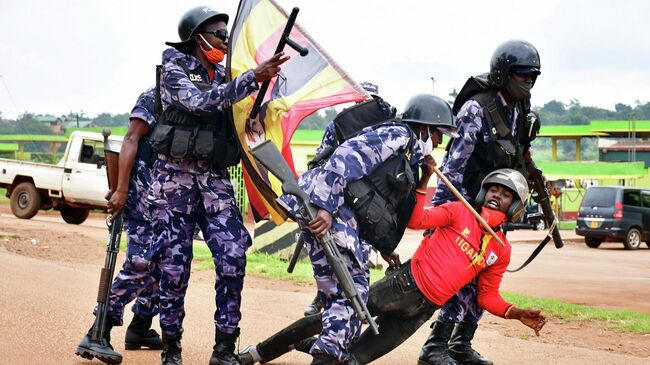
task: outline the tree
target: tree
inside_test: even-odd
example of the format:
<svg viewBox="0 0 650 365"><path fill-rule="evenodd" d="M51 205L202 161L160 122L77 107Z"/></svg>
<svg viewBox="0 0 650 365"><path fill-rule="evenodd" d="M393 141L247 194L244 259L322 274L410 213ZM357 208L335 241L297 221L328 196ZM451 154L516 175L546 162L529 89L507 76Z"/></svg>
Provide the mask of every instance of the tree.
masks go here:
<svg viewBox="0 0 650 365"><path fill-rule="evenodd" d="M615 105L615 109L618 114L617 118L626 118L628 114L630 114L633 110L631 106L622 103L618 103L616 104Z"/></svg>
<svg viewBox="0 0 650 365"><path fill-rule="evenodd" d="M53 134L52 130L41 122L36 119L33 113L26 112L18 116L17 120L10 124L13 124L13 129L12 134Z"/></svg>
<svg viewBox="0 0 650 365"><path fill-rule="evenodd" d="M555 100L551 100L542 106L539 110L540 112L547 113L552 113L558 115L563 115L566 111L566 105L563 103L559 101Z"/></svg>
<svg viewBox="0 0 650 365"><path fill-rule="evenodd" d="M115 115L108 113L102 113L94 118L94 122L99 126L127 126L130 118L130 113L116 114Z"/></svg>
<svg viewBox="0 0 650 365"><path fill-rule="evenodd" d="M448 94L451 97L448 101L449 104L452 105L454 104L455 100L458 95L456 88L454 88L452 92Z"/></svg>
<svg viewBox="0 0 650 365"><path fill-rule="evenodd" d="M633 112L636 113L636 118L639 119L650 119L650 102L648 102L644 104L638 103L634 108Z"/></svg>
<svg viewBox="0 0 650 365"><path fill-rule="evenodd" d="M307 117L302 121L298 127L298 129L307 130L324 130L329 122L333 120L339 112L333 107L330 107L324 110L320 110Z"/></svg>

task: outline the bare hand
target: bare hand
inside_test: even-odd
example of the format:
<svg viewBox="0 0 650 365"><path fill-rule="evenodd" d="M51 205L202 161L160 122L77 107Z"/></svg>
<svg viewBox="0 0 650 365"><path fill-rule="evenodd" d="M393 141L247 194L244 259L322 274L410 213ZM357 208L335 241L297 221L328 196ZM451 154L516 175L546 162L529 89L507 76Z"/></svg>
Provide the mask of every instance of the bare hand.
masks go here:
<svg viewBox="0 0 650 365"><path fill-rule="evenodd" d="M383 259L388 263L389 267L394 268L401 266L401 262L399 254L397 252L393 252L388 254L382 252L380 253Z"/></svg>
<svg viewBox="0 0 650 365"><path fill-rule="evenodd" d="M276 54L268 60L264 61L257 66L254 70L255 77L258 82L262 82L269 81L279 73L281 69L280 65L287 61L291 56L284 56L284 51Z"/></svg>
<svg viewBox="0 0 650 365"><path fill-rule="evenodd" d="M428 155L424 157L424 160L421 166L421 168L423 175L430 176L434 173L434 167L436 166L436 162L433 158L432 156Z"/></svg>
<svg viewBox="0 0 650 365"><path fill-rule="evenodd" d="M326 232L331 228L333 219L332 215L327 211L323 209L319 209L319 210L315 218L309 222L308 227L315 236L319 238L323 237Z"/></svg>
<svg viewBox="0 0 650 365"><path fill-rule="evenodd" d="M539 333L542 329L546 323L546 319L539 310L521 309L517 315L519 320L525 325L529 327L534 330L536 335L539 336Z"/></svg>
<svg viewBox="0 0 650 365"><path fill-rule="evenodd" d="M118 214L118 213L122 211L126 203L127 197L127 193L123 192L115 191L110 197L107 204L107 208L108 214L114 216Z"/></svg>

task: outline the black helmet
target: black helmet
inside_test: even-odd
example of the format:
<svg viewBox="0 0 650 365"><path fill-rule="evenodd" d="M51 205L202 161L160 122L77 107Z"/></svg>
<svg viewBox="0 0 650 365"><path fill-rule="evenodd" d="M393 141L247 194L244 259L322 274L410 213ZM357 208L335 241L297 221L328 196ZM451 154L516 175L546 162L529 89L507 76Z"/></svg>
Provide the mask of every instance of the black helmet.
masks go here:
<svg viewBox="0 0 650 365"><path fill-rule="evenodd" d="M227 24L229 19L227 14L218 12L218 11L208 6L197 6L184 13L178 24L178 32L181 42L166 42L166 44L175 48L184 53L190 53L193 48L193 37L198 29L205 23L211 20L221 20Z"/></svg>
<svg viewBox="0 0 650 365"><path fill-rule="evenodd" d="M521 40L509 40L499 45L491 57L489 78L496 86L501 87L505 86L508 77L513 67L519 68L520 73L534 73L539 76L541 66L539 54L535 47L528 42Z"/></svg>
<svg viewBox="0 0 650 365"><path fill-rule="evenodd" d="M518 171L513 169L503 168L494 171L488 174L483 180L481 184L481 188L475 200L476 206L482 206L487 192L488 186L498 184L507 187L514 193L513 202L506 213L506 217L512 222L519 222L523 217L525 209L525 203L528 198L529 191L527 179Z"/></svg>
<svg viewBox="0 0 650 365"><path fill-rule="evenodd" d="M402 121L408 123L416 123L428 125L433 125L443 133L453 138L458 136L456 133L456 128L454 118L449 104L443 98L428 94L419 94L411 98L407 103L401 117Z"/></svg>

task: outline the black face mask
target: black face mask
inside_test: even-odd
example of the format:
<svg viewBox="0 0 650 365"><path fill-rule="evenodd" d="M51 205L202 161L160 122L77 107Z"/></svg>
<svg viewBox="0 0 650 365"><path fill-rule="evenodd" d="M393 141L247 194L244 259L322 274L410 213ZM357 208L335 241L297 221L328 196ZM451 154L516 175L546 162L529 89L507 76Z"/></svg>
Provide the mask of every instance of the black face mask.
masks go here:
<svg viewBox="0 0 650 365"><path fill-rule="evenodd" d="M529 99L531 97L531 93L532 85L525 83L520 83L510 78L504 87L513 100L514 101L520 101L525 99Z"/></svg>

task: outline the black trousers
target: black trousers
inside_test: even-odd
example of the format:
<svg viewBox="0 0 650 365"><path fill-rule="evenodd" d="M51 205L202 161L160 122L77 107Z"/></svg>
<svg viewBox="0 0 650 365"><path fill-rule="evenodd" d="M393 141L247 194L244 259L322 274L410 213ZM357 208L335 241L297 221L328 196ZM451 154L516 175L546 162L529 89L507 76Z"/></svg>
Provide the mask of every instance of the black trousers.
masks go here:
<svg viewBox="0 0 650 365"><path fill-rule="evenodd" d="M379 335L374 335L368 327L350 349L351 354L359 363L366 364L386 354L401 344L414 333L430 318L439 307L429 302L415 284L411 273L410 260L399 268L388 274L370 287L367 305L371 315L375 316L379 329ZM322 329L321 314L316 314L309 316L303 317L261 343L257 347L265 362L270 361L293 349L295 344L304 339L319 334Z"/></svg>

